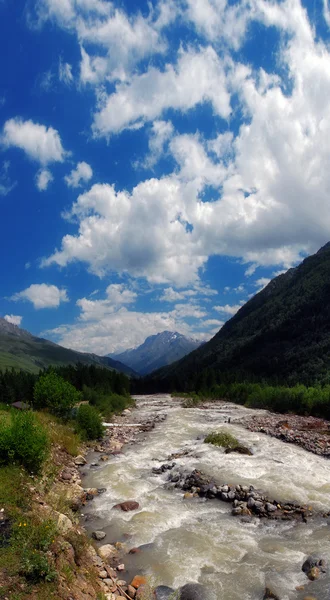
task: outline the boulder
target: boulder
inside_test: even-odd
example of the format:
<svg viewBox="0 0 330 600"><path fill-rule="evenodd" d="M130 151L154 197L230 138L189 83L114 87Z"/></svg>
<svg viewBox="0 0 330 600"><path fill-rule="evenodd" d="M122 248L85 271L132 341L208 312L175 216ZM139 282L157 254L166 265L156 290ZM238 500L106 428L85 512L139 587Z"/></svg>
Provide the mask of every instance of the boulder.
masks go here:
<svg viewBox="0 0 330 600"><path fill-rule="evenodd" d="M64 535L70 530L73 528L73 524L71 520L65 515L60 513L58 513L57 524L58 529L61 534Z"/></svg>
<svg viewBox="0 0 330 600"><path fill-rule="evenodd" d="M105 538L106 537L106 533L102 531L94 531L92 532L92 536L95 540L99 541Z"/></svg>
<svg viewBox="0 0 330 600"><path fill-rule="evenodd" d="M143 584L137 589L135 597L135 600L153 600L153 592L151 588L148 584Z"/></svg>
<svg viewBox="0 0 330 600"><path fill-rule="evenodd" d="M137 510L139 507L139 503L135 501L127 501L120 503L113 506L114 509L121 509L121 510L126 512L129 511Z"/></svg>
<svg viewBox="0 0 330 600"><path fill-rule="evenodd" d="M169 600L169 599L173 600L174 598L175 590L172 588L167 586L159 585L161 586L157 586L154 590L154 596L155 600Z"/></svg>
<svg viewBox="0 0 330 600"><path fill-rule="evenodd" d="M117 555L117 551L115 547L113 545L109 544L107 544L100 546L98 549L98 553L101 558L106 560L107 559L109 558Z"/></svg>
<svg viewBox="0 0 330 600"><path fill-rule="evenodd" d="M326 564L325 560L315 556L311 555L307 557L302 566L302 571L306 573L307 574L313 567L317 567L324 572L325 572L325 568Z"/></svg>
<svg viewBox="0 0 330 600"><path fill-rule="evenodd" d="M265 590L263 598L263 600L279 600L279 597L268 587L266 587Z"/></svg>
<svg viewBox="0 0 330 600"><path fill-rule="evenodd" d="M179 588L179 600L213 600L208 589L201 585L197 583L189 583Z"/></svg>
<svg viewBox="0 0 330 600"><path fill-rule="evenodd" d="M312 569L307 573L307 577L312 581L313 581L319 578L321 573L319 568L315 566L316 567L312 567Z"/></svg>
<svg viewBox="0 0 330 600"><path fill-rule="evenodd" d="M227 448L224 453L227 454L234 453L238 453L242 455L246 455L251 456L253 455L252 451L248 448L242 445L239 445L233 448Z"/></svg>
<svg viewBox="0 0 330 600"><path fill-rule="evenodd" d="M78 455L75 459L74 461L75 465L79 466L83 466L83 465L87 464L87 460L81 455Z"/></svg>

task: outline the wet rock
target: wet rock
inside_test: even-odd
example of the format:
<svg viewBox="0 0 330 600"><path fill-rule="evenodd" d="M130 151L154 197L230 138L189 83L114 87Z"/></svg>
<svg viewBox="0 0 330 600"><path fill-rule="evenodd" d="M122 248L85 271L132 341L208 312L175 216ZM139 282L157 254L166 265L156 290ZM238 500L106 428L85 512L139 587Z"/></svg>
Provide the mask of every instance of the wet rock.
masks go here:
<svg viewBox="0 0 330 600"><path fill-rule="evenodd" d="M133 586L129 585L127 591L128 596L133 599L134 599L136 594L136 590Z"/></svg>
<svg viewBox="0 0 330 600"><path fill-rule="evenodd" d="M313 581L319 578L321 573L320 569L319 568L315 566L307 573L307 577L312 581Z"/></svg>
<svg viewBox="0 0 330 600"><path fill-rule="evenodd" d="M97 491L99 495L104 493L105 491L106 493L106 488L98 488Z"/></svg>
<svg viewBox="0 0 330 600"><path fill-rule="evenodd" d="M79 466L83 466L83 465L87 464L87 460L81 455L78 455L75 459L74 461L75 465Z"/></svg>
<svg viewBox="0 0 330 600"><path fill-rule="evenodd" d="M268 502L265 505L265 507L268 513L269 512L273 512L277 510L277 506L275 506L275 505Z"/></svg>
<svg viewBox="0 0 330 600"><path fill-rule="evenodd" d="M126 512L136 510L139 508L139 503L135 501L126 501L121 503L119 503L112 507L115 509L121 509L121 510Z"/></svg>
<svg viewBox="0 0 330 600"><path fill-rule="evenodd" d="M151 588L148 584L143 584L136 590L135 600L152 600L153 596L153 592Z"/></svg>
<svg viewBox="0 0 330 600"><path fill-rule="evenodd" d="M122 563L117 566L117 571L121 572L125 570L125 565Z"/></svg>
<svg viewBox="0 0 330 600"><path fill-rule="evenodd" d="M325 572L326 562L324 559L314 556L311 555L307 557L302 566L302 571L307 574L313 567L317 567L324 572Z"/></svg>
<svg viewBox="0 0 330 600"><path fill-rule="evenodd" d="M103 559L107 559L109 558L117 555L117 551L115 547L113 545L109 544L104 544L106 545L101 546L98 548L98 552L99 556Z"/></svg>
<svg viewBox="0 0 330 600"><path fill-rule="evenodd" d="M248 448L242 445L239 445L233 448L227 448L224 453L226 454L237 453L244 455L252 456L253 455L252 451Z"/></svg>
<svg viewBox="0 0 330 600"><path fill-rule="evenodd" d="M280 600L278 596L273 592L271 588L267 587L266 586L263 598L263 600Z"/></svg>
<svg viewBox="0 0 330 600"><path fill-rule="evenodd" d="M146 584L147 582L146 578L144 576L136 575L133 579L130 585L134 588L137 589L141 586Z"/></svg>
<svg viewBox="0 0 330 600"><path fill-rule="evenodd" d="M135 547L129 550L129 554L135 554L141 552L141 548L137 548Z"/></svg>
<svg viewBox="0 0 330 600"><path fill-rule="evenodd" d="M172 588L167 586L159 585L161 586L157 586L154 590L154 596L155 600L169 600L169 599L173 600L174 598L175 590Z"/></svg>
<svg viewBox="0 0 330 600"><path fill-rule="evenodd" d="M105 538L106 537L106 533L102 531L94 531L92 532L92 536L95 540L99 541Z"/></svg>
<svg viewBox="0 0 330 600"><path fill-rule="evenodd" d="M197 583L189 583L179 588L179 600L211 600L211 596L209 590L203 586Z"/></svg>

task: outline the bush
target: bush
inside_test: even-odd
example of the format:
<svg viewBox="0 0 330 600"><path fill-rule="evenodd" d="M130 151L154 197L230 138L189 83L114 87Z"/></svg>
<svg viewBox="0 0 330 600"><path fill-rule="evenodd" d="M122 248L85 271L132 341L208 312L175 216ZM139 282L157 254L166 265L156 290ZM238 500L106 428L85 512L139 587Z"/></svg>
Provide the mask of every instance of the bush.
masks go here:
<svg viewBox="0 0 330 600"><path fill-rule="evenodd" d="M102 424L102 420L100 415L98 411L92 406L88 405L81 405L77 412L77 417L78 429L83 437L89 440L97 439L103 436L104 429Z"/></svg>
<svg viewBox="0 0 330 600"><path fill-rule="evenodd" d="M210 443L214 445L232 449L236 448L239 444L238 440L233 436L229 433L225 432L212 432L205 438L204 443Z"/></svg>
<svg viewBox="0 0 330 600"><path fill-rule="evenodd" d="M55 523L51 520L38 521L34 518L22 517L21 521L17 521L13 530L11 538L11 543L12 547L17 553L19 557L19 566L20 574L32 583L38 583L42 581L50 582L55 580L57 576L52 557L48 552L57 532Z"/></svg>
<svg viewBox="0 0 330 600"><path fill-rule="evenodd" d="M49 450L49 442L47 434L32 412L13 412L11 422L0 426L0 463L5 464L17 463L22 465L30 472L39 472Z"/></svg>
<svg viewBox="0 0 330 600"><path fill-rule="evenodd" d="M55 414L63 418L67 418L69 416L72 409L81 399L81 393L72 385L54 372L51 372L40 376L34 387L34 406L37 408L47 408Z"/></svg>

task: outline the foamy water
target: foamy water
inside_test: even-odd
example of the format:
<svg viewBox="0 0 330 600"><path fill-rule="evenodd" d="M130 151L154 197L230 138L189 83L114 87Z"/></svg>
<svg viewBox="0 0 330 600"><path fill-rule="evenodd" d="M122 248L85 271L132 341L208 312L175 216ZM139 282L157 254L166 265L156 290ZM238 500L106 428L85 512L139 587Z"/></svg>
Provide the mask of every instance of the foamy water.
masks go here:
<svg viewBox="0 0 330 600"><path fill-rule="evenodd" d="M106 487L108 491L95 499L90 507L100 518L96 528L101 528L107 532L106 543L129 538L128 548L148 544L141 553L129 556L125 562L131 571L143 570L154 583L176 587L190 581L197 581L210 587L217 599L236 600L262 598L265 585L272 585L282 600L303 598L307 595L314 595L320 600L329 599L329 578L307 585L304 592L296 592L295 587L308 581L300 567L307 554L317 554L330 560L330 528L326 519L315 519L307 524L254 519L252 523L242 523L239 518L231 516L231 506L220 501L184 500L182 491L165 488L168 473L152 475L152 468L161 465L172 453L190 449L189 455L175 460L177 468L190 470L197 468L213 476L217 483L252 485L265 491L269 497L281 500L295 500L302 504L310 504L316 511L325 512L330 509L330 461L299 448L255 432L250 432L234 422L245 415L256 414L250 410L230 404L215 407L209 410L181 408L179 401L163 396L138 396L134 420L139 421L156 412L167 413L167 418L135 445L129 446L119 455L96 471L91 471L84 480L84 486ZM222 450L203 443L202 437L210 431L222 429L229 431L253 451L253 457L236 454L225 455ZM112 510L114 504L127 499L137 500L141 506L138 511L126 513ZM226 424L229 416L232 423Z"/></svg>

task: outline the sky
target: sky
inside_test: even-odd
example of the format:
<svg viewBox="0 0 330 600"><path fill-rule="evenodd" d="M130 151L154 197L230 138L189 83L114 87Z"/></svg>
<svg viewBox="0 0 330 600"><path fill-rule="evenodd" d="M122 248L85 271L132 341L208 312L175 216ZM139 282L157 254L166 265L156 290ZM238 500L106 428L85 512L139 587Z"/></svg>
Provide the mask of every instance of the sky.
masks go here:
<svg viewBox="0 0 330 600"><path fill-rule="evenodd" d="M327 0L300 1L230 0L31 0L18 2L0 1L0 316L32 332L74 349L102 354L115 353L141 344L147 336L169 329L202 340L211 338L236 311L275 276L289 269L330 240L330 7Z"/></svg>

